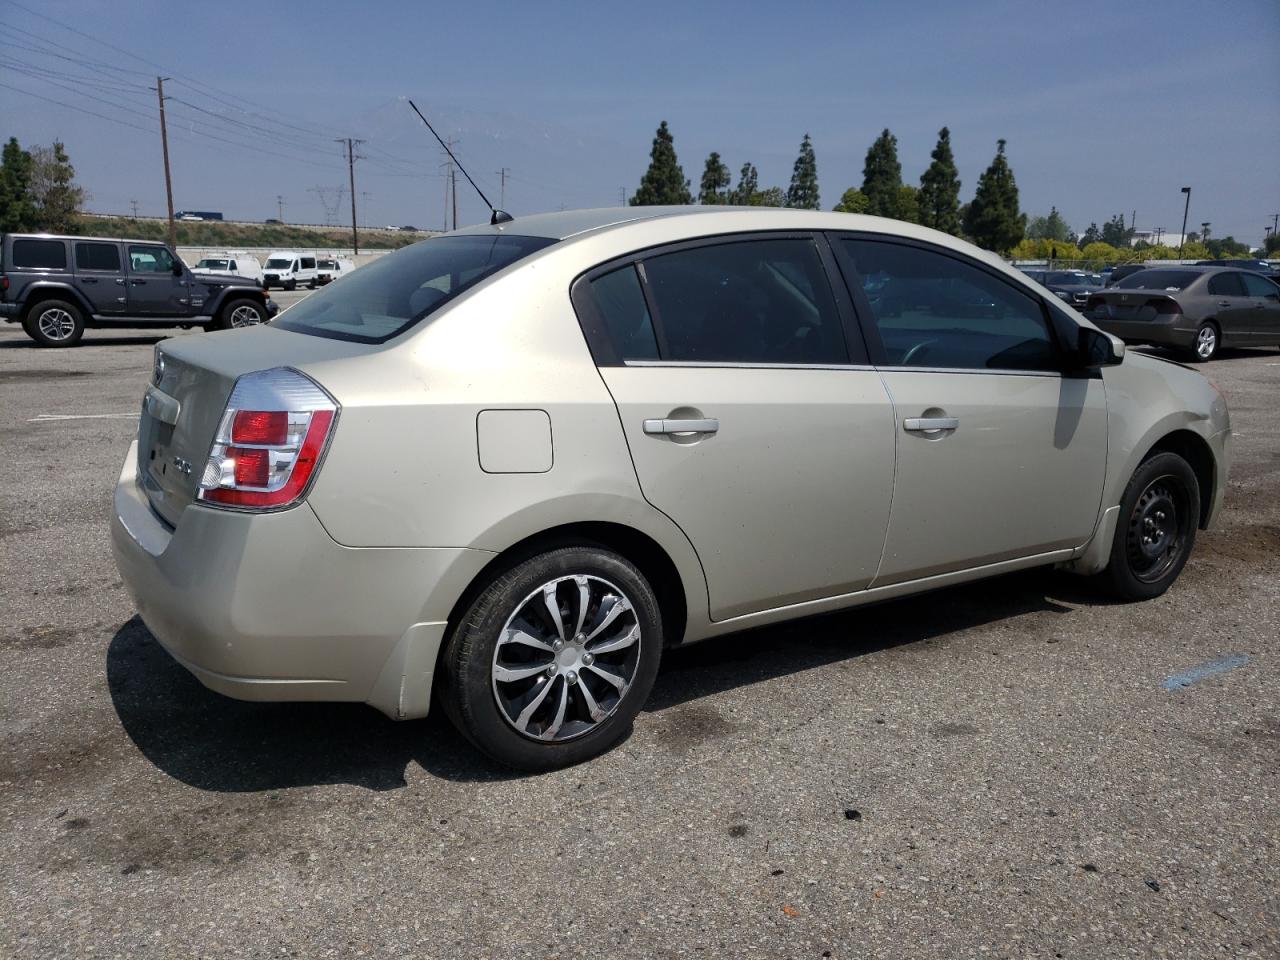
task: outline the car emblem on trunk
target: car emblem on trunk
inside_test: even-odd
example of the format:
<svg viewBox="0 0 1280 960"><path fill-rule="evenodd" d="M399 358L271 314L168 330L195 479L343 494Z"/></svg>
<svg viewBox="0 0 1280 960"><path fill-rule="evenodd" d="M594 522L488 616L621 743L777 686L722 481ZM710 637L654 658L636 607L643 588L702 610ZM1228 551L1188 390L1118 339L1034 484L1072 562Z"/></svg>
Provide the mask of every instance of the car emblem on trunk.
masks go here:
<svg viewBox="0 0 1280 960"><path fill-rule="evenodd" d="M1127 303L1129 298L1128 295L1122 295L1121 298L1121 302L1123 303Z"/></svg>
<svg viewBox="0 0 1280 960"><path fill-rule="evenodd" d="M174 456L172 462L176 469L185 476L189 476L193 470L190 462L178 456Z"/></svg>

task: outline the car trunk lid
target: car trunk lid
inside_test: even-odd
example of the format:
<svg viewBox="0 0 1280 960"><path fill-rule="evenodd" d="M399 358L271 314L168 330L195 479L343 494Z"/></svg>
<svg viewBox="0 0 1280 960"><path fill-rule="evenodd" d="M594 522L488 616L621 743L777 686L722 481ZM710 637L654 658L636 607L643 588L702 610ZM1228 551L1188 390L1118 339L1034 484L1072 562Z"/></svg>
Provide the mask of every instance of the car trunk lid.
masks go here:
<svg viewBox="0 0 1280 960"><path fill-rule="evenodd" d="M1091 294L1088 298L1085 313L1092 319L1138 322L1152 321L1163 315L1175 314L1181 312L1178 302L1170 296L1143 290L1108 290Z"/></svg>

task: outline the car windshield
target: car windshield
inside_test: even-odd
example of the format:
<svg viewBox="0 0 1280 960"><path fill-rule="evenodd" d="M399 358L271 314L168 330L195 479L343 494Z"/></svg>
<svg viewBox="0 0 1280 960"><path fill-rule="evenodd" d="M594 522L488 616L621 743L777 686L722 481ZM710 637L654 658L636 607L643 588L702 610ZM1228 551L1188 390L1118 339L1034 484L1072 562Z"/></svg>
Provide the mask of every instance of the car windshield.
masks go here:
<svg viewBox="0 0 1280 960"><path fill-rule="evenodd" d="M280 258L269 258L266 263L266 268L281 269L289 268L293 260Z"/></svg>
<svg viewBox="0 0 1280 960"><path fill-rule="evenodd" d="M330 285L281 314L275 325L284 329L306 334L367 343L381 343L407 330L469 288L507 266L555 242L549 238L499 235L455 235L423 241L382 257L354 272L340 284Z"/></svg>
<svg viewBox="0 0 1280 960"><path fill-rule="evenodd" d="M228 269L228 259L216 259L206 258L201 260L197 264L196 269L204 269L217 270Z"/></svg>
<svg viewBox="0 0 1280 960"><path fill-rule="evenodd" d="M1202 274L1198 272L1160 269L1139 271L1121 280L1116 286L1121 289L1180 290L1189 286L1197 280Z"/></svg>

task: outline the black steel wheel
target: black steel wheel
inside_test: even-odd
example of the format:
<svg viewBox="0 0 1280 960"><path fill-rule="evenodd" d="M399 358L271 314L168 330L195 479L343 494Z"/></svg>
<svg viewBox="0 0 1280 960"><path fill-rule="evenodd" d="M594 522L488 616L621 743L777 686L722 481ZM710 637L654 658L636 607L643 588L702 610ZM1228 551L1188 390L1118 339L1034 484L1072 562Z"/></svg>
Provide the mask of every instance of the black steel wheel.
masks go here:
<svg viewBox="0 0 1280 960"><path fill-rule="evenodd" d="M1102 575L1115 595L1126 600L1150 599L1164 593L1179 575L1193 547L1200 514L1200 490L1194 471L1182 457L1170 452L1160 452L1143 462L1132 477L1124 494L1108 567Z"/></svg>

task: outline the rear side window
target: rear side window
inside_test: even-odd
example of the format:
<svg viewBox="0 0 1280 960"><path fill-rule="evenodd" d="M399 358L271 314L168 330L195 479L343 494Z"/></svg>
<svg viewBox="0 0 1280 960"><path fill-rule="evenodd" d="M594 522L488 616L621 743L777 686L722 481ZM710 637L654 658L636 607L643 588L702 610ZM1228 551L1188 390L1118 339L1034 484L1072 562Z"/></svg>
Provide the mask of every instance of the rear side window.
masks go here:
<svg viewBox="0 0 1280 960"><path fill-rule="evenodd" d="M1216 274L1210 277L1208 283L1208 290L1211 295L1220 296L1247 296L1241 273L1228 273Z"/></svg>
<svg viewBox="0 0 1280 960"><path fill-rule="evenodd" d="M623 360L657 360L659 354L650 316L635 266L629 265L590 281L595 302L609 332L611 339Z"/></svg>
<svg viewBox="0 0 1280 960"><path fill-rule="evenodd" d="M12 241L12 266L39 269L65 269L67 265L66 242L58 240L21 239Z"/></svg>
<svg viewBox="0 0 1280 960"><path fill-rule="evenodd" d="M75 246L76 270L120 272L121 267L119 247L112 243L76 242Z"/></svg>
<svg viewBox="0 0 1280 960"><path fill-rule="evenodd" d="M841 322L814 240L806 238L753 240L697 247L645 259L642 266L656 313L661 359L674 361L782 364L833 364L850 362Z"/></svg>
<svg viewBox="0 0 1280 960"><path fill-rule="evenodd" d="M1040 300L978 267L953 256L917 247L880 241L847 239L841 241L844 250L851 258L870 306L888 366L973 369L1052 371L1060 368Z"/></svg>
<svg viewBox="0 0 1280 960"><path fill-rule="evenodd" d="M354 272L340 284L327 285L280 315L274 325L294 332L358 342L381 343L411 328L455 297L500 270L554 243L550 238L498 235L455 235L426 240L382 257Z"/></svg>

